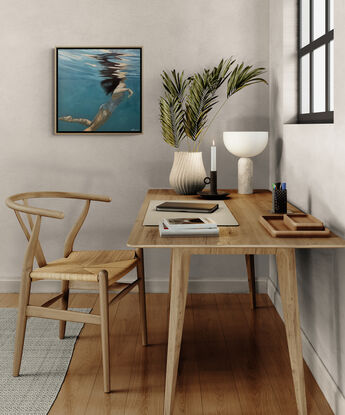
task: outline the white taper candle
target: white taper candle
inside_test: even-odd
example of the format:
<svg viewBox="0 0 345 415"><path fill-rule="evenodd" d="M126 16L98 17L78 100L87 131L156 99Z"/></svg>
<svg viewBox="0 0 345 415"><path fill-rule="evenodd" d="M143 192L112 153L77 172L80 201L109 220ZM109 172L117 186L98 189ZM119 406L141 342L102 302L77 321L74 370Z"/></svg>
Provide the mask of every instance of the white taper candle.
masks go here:
<svg viewBox="0 0 345 415"><path fill-rule="evenodd" d="M215 142L214 139L211 148L211 171L216 171L216 149Z"/></svg>

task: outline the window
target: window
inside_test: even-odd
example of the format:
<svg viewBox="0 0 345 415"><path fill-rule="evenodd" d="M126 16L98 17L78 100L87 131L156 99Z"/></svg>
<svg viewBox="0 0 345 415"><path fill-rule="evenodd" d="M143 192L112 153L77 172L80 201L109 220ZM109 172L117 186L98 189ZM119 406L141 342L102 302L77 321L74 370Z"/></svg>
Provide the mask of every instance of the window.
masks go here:
<svg viewBox="0 0 345 415"><path fill-rule="evenodd" d="M333 0L299 0L299 24L298 47L298 70L299 74L298 79L298 121L301 123L333 123L334 100L333 95L334 82L333 75L334 22L333 17Z"/></svg>

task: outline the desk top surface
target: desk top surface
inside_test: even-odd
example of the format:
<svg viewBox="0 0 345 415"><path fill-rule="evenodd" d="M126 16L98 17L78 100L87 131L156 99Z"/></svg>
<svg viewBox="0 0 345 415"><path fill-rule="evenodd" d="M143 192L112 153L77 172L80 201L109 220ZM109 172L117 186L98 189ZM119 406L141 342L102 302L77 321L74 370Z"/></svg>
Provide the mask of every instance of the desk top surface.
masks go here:
<svg viewBox="0 0 345 415"><path fill-rule="evenodd" d="M240 225L236 227L220 227L219 236L187 237L160 237L158 226L143 226L143 222L150 200L175 199L181 199L181 201L194 200L201 200L196 196L177 195L172 189L150 189L147 193L131 232L128 242L128 246L136 248L161 248L184 247L211 248L332 248L345 247L345 240L332 233L330 237L318 238L314 237L304 238L280 238L272 237L259 222L259 216L271 214L272 196L270 191L264 190L256 190L250 195L239 195L235 190L230 190L231 197L225 202ZM288 203L288 210L295 212L301 211Z"/></svg>

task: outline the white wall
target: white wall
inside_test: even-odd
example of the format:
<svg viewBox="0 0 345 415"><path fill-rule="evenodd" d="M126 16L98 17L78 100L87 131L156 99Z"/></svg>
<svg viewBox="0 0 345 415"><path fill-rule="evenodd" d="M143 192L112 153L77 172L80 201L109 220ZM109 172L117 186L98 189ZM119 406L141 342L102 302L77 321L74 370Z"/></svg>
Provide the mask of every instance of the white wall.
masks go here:
<svg viewBox="0 0 345 415"><path fill-rule="evenodd" d="M296 62L296 0L270 0L270 82L272 86L270 93L271 120L270 177L271 181L281 177L287 183L289 200L298 207L320 218L329 228L343 237L345 236L345 194L343 190L345 175L345 85L343 81L345 69L345 54L344 50L345 28L343 23L345 18L345 8L343 0L335 0L335 122L331 125L305 125L291 124L292 107L296 111L296 70L291 78L291 70ZM315 377L336 414L345 414L345 303L343 299L345 291L345 251L341 250L297 250L297 271L304 356ZM271 262L269 288L273 299L277 285L276 269ZM280 310L279 300L276 295L278 309Z"/></svg>
<svg viewBox="0 0 345 415"><path fill-rule="evenodd" d="M109 194L113 199L112 205L94 205L76 244L76 248L102 248L107 249L124 247L147 188L168 188L168 178L174 151L161 140L157 100L162 92L160 74L163 69L185 69L187 73L199 70L206 65L214 65L223 57L234 56L256 65L268 66L268 0L196 0L192 1L174 0L169 1L147 0L126 1L108 0L14 0L1 3L0 48L2 53L0 72L0 134L2 146L0 156L1 198L20 191L51 189ZM144 134L131 136L53 136L53 46L77 46L143 46L143 100ZM220 187L236 187L236 159L224 150L221 139L225 129L268 129L268 87L258 85L242 91L229 102L210 131L203 146L205 167L209 168L209 146L212 139L217 137ZM191 279L211 282L203 284L196 282L193 289L201 290L216 287L223 289L247 289L243 257L196 257L192 259ZM0 289L16 289L26 242L13 214L2 203L0 207ZM63 222L44 220L41 240L49 260L61 255L63 239L78 212L68 204L62 206L68 215ZM148 250L146 254L146 272L150 290L160 290L166 286L169 252ZM255 187L266 187L268 174L268 150L255 159ZM258 261L258 277L267 277L268 262L263 258Z"/></svg>

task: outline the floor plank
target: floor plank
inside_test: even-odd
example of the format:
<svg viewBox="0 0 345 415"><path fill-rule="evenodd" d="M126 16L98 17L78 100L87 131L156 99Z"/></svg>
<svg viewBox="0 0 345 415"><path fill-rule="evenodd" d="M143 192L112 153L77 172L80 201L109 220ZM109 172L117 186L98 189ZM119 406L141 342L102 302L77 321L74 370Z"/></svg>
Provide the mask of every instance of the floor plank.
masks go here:
<svg viewBox="0 0 345 415"><path fill-rule="evenodd" d="M237 387L231 365L231 354L229 355L218 313L215 295L192 294L192 303L195 326L199 328L195 333L195 338L197 349L197 358L200 375L200 385L202 396L202 400L203 414L208 415L218 414L221 415L234 414L234 415L242 413Z"/></svg>
<svg viewBox="0 0 345 415"><path fill-rule="evenodd" d="M90 415L103 414L124 414L131 374L131 370L133 363L133 358L140 324L139 319L138 295L133 294L127 296L120 302L115 316L110 318L110 359L111 389L112 393L106 395L103 391L103 372L101 364L98 369L97 376L88 403L86 414ZM114 315L111 305L110 315Z"/></svg>
<svg viewBox="0 0 345 415"><path fill-rule="evenodd" d="M159 295L149 294L147 297L147 310L149 341L149 345L144 348L141 344L141 339L139 331L136 344L136 348L134 356L134 362L125 413L127 415L143 415L162 414L163 410L166 360L167 346L168 312L168 296L163 294Z"/></svg>
<svg viewBox="0 0 345 415"><path fill-rule="evenodd" d="M261 297L254 314L251 309L250 298L244 294L238 296L242 311L245 317L248 329L253 342L255 342L257 359L261 361L264 372L280 408L281 412L287 415L294 415L297 411L297 406L294 397L294 390L291 369L289 361L284 327L279 332L270 317L271 311L269 304L265 302L264 297ZM274 337L271 333L275 333ZM280 341L283 337L284 341ZM280 353L283 349L284 353Z"/></svg>
<svg viewBox="0 0 345 415"><path fill-rule="evenodd" d="M224 295L220 294L216 296L219 319L221 323L226 343L228 353L230 357L230 362L239 396L243 414L248 414L273 415L282 413L280 409L279 404L274 394L263 364L258 357L258 348L255 337L253 337L248 325L237 295Z"/></svg>
<svg viewBox="0 0 345 415"><path fill-rule="evenodd" d="M179 366L174 407L174 415L181 415L185 414L190 415L198 415L203 413L202 401L202 397L199 379L200 375L199 371L197 355L197 345L195 339L195 329L192 305L192 300L191 296L187 296L187 302L183 334L183 341L181 349Z"/></svg>
<svg viewBox="0 0 345 415"><path fill-rule="evenodd" d="M230 415L234 414L291 415L297 414L284 325L268 296L264 294L257 295L258 307L254 312L250 308L250 297L245 294L188 294L176 392L174 415ZM79 337L65 381L50 413L54 415L71 414L161 415L163 410L168 323L168 296L164 294L147 294L149 346L142 348L137 294L132 293L110 308L111 364L112 393L104 395L102 377L100 331L98 326L85 325ZM331 410L310 371L305 364L305 369L308 415L332 415ZM93 294L71 294L70 307L94 307L93 313L98 312L97 296ZM0 294L0 307L17 307L18 294ZM50 294L32 294L31 303L37 305L50 298Z"/></svg>
<svg viewBox="0 0 345 415"><path fill-rule="evenodd" d="M283 352L281 355L281 362L284 366L285 370L284 373L284 377L286 381L286 387L288 382L288 378L290 378L290 389L293 394L293 384L290 363L288 357L288 351L285 330L284 324L268 296L262 296L262 304L264 308L261 310L265 312L265 321L270 322L269 329L274 330L278 334L271 340L276 342L277 346L282 348ZM332 415L333 413L328 403L321 392L307 365L304 362L304 368L306 387L308 414ZM247 300L240 296L242 303Z"/></svg>
<svg viewBox="0 0 345 415"><path fill-rule="evenodd" d="M84 414L95 380L98 369L101 363L100 327L92 324L85 324L80 334L76 344L74 353L64 382L59 394L50 412L51 415L56 415L65 414L74 415ZM72 307L94 307L97 295L91 295L79 294L72 299L69 306ZM93 313L98 313L98 300L93 311Z"/></svg>

